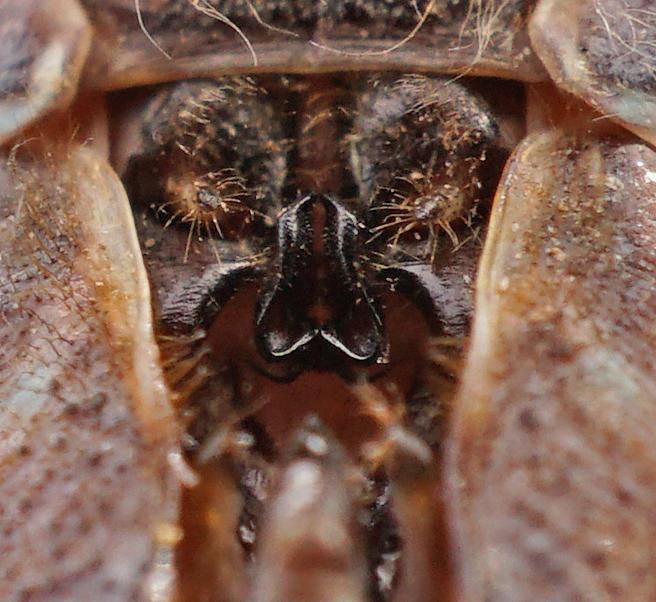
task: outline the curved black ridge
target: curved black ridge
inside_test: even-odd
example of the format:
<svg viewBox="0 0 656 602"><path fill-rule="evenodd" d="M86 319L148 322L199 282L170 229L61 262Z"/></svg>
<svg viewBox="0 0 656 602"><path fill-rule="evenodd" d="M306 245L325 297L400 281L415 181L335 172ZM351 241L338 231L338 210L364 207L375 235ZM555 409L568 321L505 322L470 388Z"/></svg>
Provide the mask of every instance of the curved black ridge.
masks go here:
<svg viewBox="0 0 656 602"><path fill-rule="evenodd" d="M409 262L399 264L385 268L379 271L378 276L379 280L394 284L394 289L409 299L422 311L432 333L437 334L446 332L458 332L463 329L468 320L468 312L461 307L451 301L452 295L447 280L434 272L429 264Z"/></svg>
<svg viewBox="0 0 656 602"><path fill-rule="evenodd" d="M346 358L367 364L384 361L387 350L387 342L381 315L357 268L358 223L356 217L338 203L323 195L310 194L287 208L278 220L278 269L271 283L261 296L256 319L256 331L261 353L270 361L295 359L317 369L328 368ZM315 310L319 304L327 317L323 319L317 317ZM318 213L323 213L323 219L317 219Z"/></svg>
<svg viewBox="0 0 656 602"><path fill-rule="evenodd" d="M192 280L174 288L163 304L162 312L159 318L160 323L169 331L179 334L189 334L199 327L205 329L209 328L216 316L230 300L244 285L257 279L259 268L248 261L227 262L207 268L200 278Z"/></svg>

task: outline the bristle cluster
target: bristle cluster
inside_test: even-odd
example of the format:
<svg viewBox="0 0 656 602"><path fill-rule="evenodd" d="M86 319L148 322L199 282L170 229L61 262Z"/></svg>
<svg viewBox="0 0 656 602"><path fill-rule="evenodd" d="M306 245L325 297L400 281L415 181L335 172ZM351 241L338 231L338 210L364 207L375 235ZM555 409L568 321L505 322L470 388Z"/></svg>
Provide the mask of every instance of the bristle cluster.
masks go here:
<svg viewBox="0 0 656 602"><path fill-rule="evenodd" d="M189 336L160 335L158 342L162 356L162 363L167 383L176 396L176 404L181 407L215 374L211 364L211 350L205 341L206 333L202 330L197 330Z"/></svg>

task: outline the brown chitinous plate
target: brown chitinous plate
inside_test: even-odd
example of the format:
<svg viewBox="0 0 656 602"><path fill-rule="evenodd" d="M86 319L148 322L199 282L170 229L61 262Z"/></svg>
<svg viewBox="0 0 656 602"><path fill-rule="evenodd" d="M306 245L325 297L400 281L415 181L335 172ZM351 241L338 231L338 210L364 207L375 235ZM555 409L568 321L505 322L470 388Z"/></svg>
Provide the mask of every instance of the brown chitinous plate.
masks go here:
<svg viewBox="0 0 656 602"><path fill-rule="evenodd" d="M328 2L307 2L303 0L208 1L132 0L113 0L109 2L82 1L96 26L97 40L89 73L91 84L105 89L158 81L253 70L271 72L303 72L386 69L456 72L465 70L480 74L523 79L534 81L546 78L542 65L530 48L526 26L534 2L522 0L455 2L440 0L423 0L404 2L393 0L339 0Z"/></svg>
<svg viewBox="0 0 656 602"><path fill-rule="evenodd" d="M0 3L0 232L0 600L290 601L654 599L654 378L654 121L654 10L643 0L579 2L502 0L335 0L222 0L69 1Z"/></svg>

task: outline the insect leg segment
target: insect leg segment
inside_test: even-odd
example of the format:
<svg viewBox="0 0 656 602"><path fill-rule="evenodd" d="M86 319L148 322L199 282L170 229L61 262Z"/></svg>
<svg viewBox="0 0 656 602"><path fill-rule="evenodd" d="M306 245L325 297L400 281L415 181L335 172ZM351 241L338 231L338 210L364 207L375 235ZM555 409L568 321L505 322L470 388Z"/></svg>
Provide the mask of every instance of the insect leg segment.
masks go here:
<svg viewBox="0 0 656 602"><path fill-rule="evenodd" d="M554 130L532 135L520 145L507 167L498 192L478 278L477 309L470 354L455 412L447 467L451 521L455 528L460 584L467 600L627 599L650 600L655 598L654 566L656 455L654 451L656 416L655 382L656 242L655 178L656 155L650 147L634 138L597 136L591 127L578 136Z"/></svg>
<svg viewBox="0 0 656 602"><path fill-rule="evenodd" d="M238 529L243 503L234 456L229 453L224 453L202 464L195 464L194 469L199 478L198 485L184 490L180 525L184 535L176 549L176 560L178 571L176 600L211 600L215 602L240 602L247 598L248 587L246 565L243 549L235 535Z"/></svg>
<svg viewBox="0 0 656 602"><path fill-rule="evenodd" d="M358 522L359 505L355 493L361 484L356 470L339 444L322 426L319 420L311 416L294 436L280 466L262 532L253 597L254 602L285 602L292 599L301 602L331 602L338 599L353 602L366 601L366 569L361 541L362 529Z"/></svg>
<svg viewBox="0 0 656 602"><path fill-rule="evenodd" d="M0 520L0 599L96 600L148 599L150 583L157 583L163 596L171 594L172 550L176 543L179 487L170 459L178 457L178 430L169 401L152 330L150 296L126 194L109 164L88 147L71 142L65 145L33 140L15 148L9 159L3 156L0 171L0 360L0 495L3 499Z"/></svg>
<svg viewBox="0 0 656 602"><path fill-rule="evenodd" d="M390 485L391 507L402 544L398 580L391 599L397 602L409 600L416 602L428 602L434 600L449 600L452 592L450 559L445 544L447 540L444 503L442 493L439 446L433 447L414 432L412 422L407 415L405 400L392 400L378 388L369 383L363 381L353 386L363 411L375 417L382 427L380 436L364 445L363 452L368 470L375 474L382 466Z"/></svg>

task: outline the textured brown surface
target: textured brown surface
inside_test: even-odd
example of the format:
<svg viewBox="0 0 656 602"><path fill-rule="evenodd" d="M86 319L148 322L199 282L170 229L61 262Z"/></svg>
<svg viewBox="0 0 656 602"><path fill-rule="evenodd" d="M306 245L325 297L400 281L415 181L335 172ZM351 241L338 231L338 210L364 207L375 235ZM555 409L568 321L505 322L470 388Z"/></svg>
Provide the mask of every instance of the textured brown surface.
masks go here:
<svg viewBox="0 0 656 602"><path fill-rule="evenodd" d="M396 68L454 72L466 71L534 81L544 79L546 74L528 44L526 24L534 3L530 0L470 0L466 2L443 0L410 2L403 0L342 0L326 2L271 0L239 1L143 0L139 3L141 24L133 0L113 0L109 2L85 0L84 4L97 30L93 56L88 73L90 85L108 88L218 73L249 71L315 72L348 69Z"/></svg>
<svg viewBox="0 0 656 602"><path fill-rule="evenodd" d="M480 600L651 600L655 598L656 480L653 312L656 307L654 266L656 158L649 148L636 142L548 134L529 138L511 162L497 204L480 280L476 332L458 408L447 472L460 581L468 602ZM152 338L149 298L125 196L108 166L85 150L69 147L44 157L29 150L0 174L0 516L0 600L170 600L241 600L253 567L244 568L236 532L240 499L233 472L221 464L198 467L202 485L185 493L180 526L177 522L177 491L166 455L176 451L174 428ZM184 0L84 0L98 33L86 83L102 89L237 71L317 71L383 68L467 73L540 80L546 75L528 45L524 26L534 3L522 0L416 1L386 0L274 0L195 2ZM534 43L557 83L653 142L653 11L646 0L542 1L533 24ZM332 586L362 597L361 531L352 524L358 505L343 463L303 458L319 471L317 503L285 516L285 501L313 493L311 487L279 487L271 501L257 570L260 600L333 597ZM84 19L67 21L75 3L0 3L0 39L7 52L0 59L0 130L17 105L30 111L15 128L72 99L88 41ZM431 471L405 470L391 475L394 511L404 543L396 601L445 600L450 586L447 543L438 520L441 483ZM259 415L277 440L286 440L310 410L326 411L329 425L355 454L367 436L358 406L342 381L335 389L302 377L289 388L247 375L238 382L253 400L261 387L273 400ZM188 304L216 269L217 253L209 244L190 239L185 228L164 228L145 207L136 212L158 309L176 295ZM317 82L335 77L315 75L306 89L281 76L304 101L285 115L310 115L290 138L303 146L300 162L311 170L341 156L333 142L343 134L335 116L357 117L368 92L354 110L335 110ZM253 97L244 102L228 93L228 109L193 132L193 152L212 154L217 125L244 121L264 139L283 138L278 114L261 108L284 105L251 82ZM457 317L444 333L461 335L468 327L470 283L479 242L435 260L449 292L442 305ZM253 307L234 304L223 316L233 328L212 333L216 357L240 360L258 357L249 329ZM435 129L418 109L449 108L451 101L425 94L399 111L408 119L389 142L405 160L413 154L401 148ZM134 120L120 132L163 136L168 145L191 138L186 104L171 102L142 131ZM51 83L36 69L35 90L25 86L39 57L48 57L48 36L64 41L65 56ZM425 324L399 297L387 318L403 336ZM252 257L254 245L242 235L220 245L223 264ZM316 544L322 520L333 539L340 528L347 534L336 554ZM232 381L225 377L202 400L232 402ZM479 113L458 102L454 120L473 131ZM220 139L242 156L250 138L238 129ZM517 86L498 86L497 103L520 115L507 99L518 95ZM175 561L183 576L176 590L170 582L172 548L182 536ZM205 82L179 83L183 99L194 101ZM219 16L230 18L253 43L258 65L242 39ZM210 409L197 420L210 435L218 424ZM392 337L393 355L420 364L407 350ZM376 76L366 85L384 96L386 76ZM325 110L330 114L315 135L308 125ZM449 84L451 93L480 85L464 80ZM326 181L307 185L333 191L334 169ZM364 158L385 158L373 145L363 151ZM280 168L274 202L284 197ZM135 7L140 6L150 41L139 24ZM428 6L432 10L420 29L412 33ZM302 406L313 386L324 391ZM203 5L220 11L212 17L197 10ZM175 59L166 59L153 40Z"/></svg>
<svg viewBox="0 0 656 602"><path fill-rule="evenodd" d="M582 0L576 3L569 0L542 0L538 5L529 27L532 44L554 82L567 91L582 98L596 109L616 120L652 144L656 143L656 51L654 45L656 38L656 13L652 0Z"/></svg>
<svg viewBox="0 0 656 602"><path fill-rule="evenodd" d="M77 148L52 148L44 155L32 145L24 148L0 172L0 539L0 599L4 601L149 600L153 584L166 596L166 560L170 554L168 533L175 530L177 487L166 458L174 449L173 427L150 328L150 307L143 268L129 220L127 201L119 181L106 163L88 150Z"/></svg>
<svg viewBox="0 0 656 602"><path fill-rule="evenodd" d="M357 487L348 482L351 468L339 444L326 436L314 418L308 421L303 429L297 431L285 458L281 460L276 486L269 501L254 581L252 602L284 602L291 600L302 602L331 602L338 599L347 602L364 602L366 588L364 556L361 549L362 529L358 522Z"/></svg>
<svg viewBox="0 0 656 602"><path fill-rule="evenodd" d="M0 5L0 143L4 142L30 123L52 110L64 108L72 101L77 91L78 80L89 50L91 38L91 29L84 13L76 0L4 0Z"/></svg>
<svg viewBox="0 0 656 602"><path fill-rule="evenodd" d="M457 407L449 463L451 518L455 531L461 583L467 600L653 600L656 596L654 539L656 535L656 457L653 444L656 434L656 333L653 326L656 309L656 153L638 142L574 137L554 131L527 138L510 161L497 197L478 281L477 311L472 346Z"/></svg>
<svg viewBox="0 0 656 602"><path fill-rule="evenodd" d="M246 569L246 557L237 536L243 500L238 490L235 471L229 467L230 462L225 459L197 467L197 473L200 479L198 486L186 490L181 503L181 525L184 535L176 551L176 565L179 575L175 602L241 602L246 599L249 574Z"/></svg>

